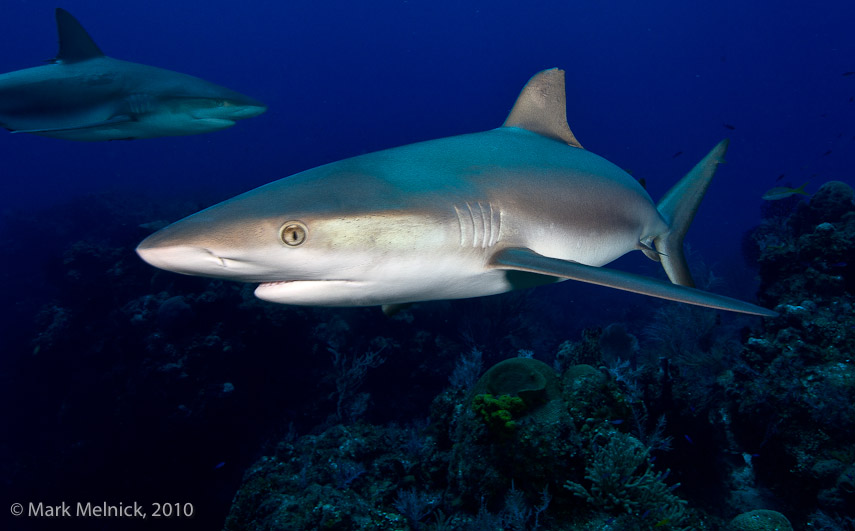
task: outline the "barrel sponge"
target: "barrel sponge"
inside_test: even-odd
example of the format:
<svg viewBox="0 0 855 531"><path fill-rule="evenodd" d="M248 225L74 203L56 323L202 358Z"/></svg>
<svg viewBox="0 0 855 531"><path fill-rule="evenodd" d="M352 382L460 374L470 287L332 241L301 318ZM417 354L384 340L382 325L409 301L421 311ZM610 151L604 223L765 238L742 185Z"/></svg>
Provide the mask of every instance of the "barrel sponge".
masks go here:
<svg viewBox="0 0 855 531"><path fill-rule="evenodd" d="M560 389L557 375L549 365L534 359L518 357L505 360L494 365L480 378L475 387L474 394L481 394L486 393L496 396L507 395L519 397L525 402L528 407L533 407L561 397Z"/></svg>
<svg viewBox="0 0 855 531"><path fill-rule="evenodd" d="M743 513L735 517L730 524L730 528L734 531L793 531L791 524L784 515L776 511L760 509Z"/></svg>

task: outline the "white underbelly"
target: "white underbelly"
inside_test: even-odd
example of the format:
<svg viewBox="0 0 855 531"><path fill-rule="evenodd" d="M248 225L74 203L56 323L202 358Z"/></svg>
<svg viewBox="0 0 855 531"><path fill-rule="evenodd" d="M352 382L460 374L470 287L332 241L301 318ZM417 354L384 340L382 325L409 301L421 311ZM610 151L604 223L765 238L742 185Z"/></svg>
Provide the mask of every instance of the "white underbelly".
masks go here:
<svg viewBox="0 0 855 531"><path fill-rule="evenodd" d="M504 270L487 270L476 274L448 276L425 275L380 279L356 280L319 280L276 282L260 284L254 293L261 299L278 303L315 306L366 306L476 297L502 293L514 289Z"/></svg>

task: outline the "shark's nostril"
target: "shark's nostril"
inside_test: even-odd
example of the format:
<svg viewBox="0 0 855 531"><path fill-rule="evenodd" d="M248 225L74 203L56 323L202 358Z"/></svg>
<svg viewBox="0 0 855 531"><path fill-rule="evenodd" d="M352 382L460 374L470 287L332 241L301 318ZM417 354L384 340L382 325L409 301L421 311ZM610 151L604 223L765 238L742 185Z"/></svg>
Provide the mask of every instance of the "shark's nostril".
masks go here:
<svg viewBox="0 0 855 531"><path fill-rule="evenodd" d="M228 267L225 259L222 257L218 255L209 249L202 249L209 254L220 263L220 264L223 268L227 268Z"/></svg>

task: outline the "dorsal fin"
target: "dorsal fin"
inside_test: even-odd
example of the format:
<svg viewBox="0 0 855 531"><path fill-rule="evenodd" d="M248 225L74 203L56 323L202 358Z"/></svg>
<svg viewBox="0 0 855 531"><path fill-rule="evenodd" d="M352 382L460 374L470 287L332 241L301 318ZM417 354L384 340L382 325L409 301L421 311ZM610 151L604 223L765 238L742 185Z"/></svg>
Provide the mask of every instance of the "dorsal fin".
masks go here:
<svg viewBox="0 0 855 531"><path fill-rule="evenodd" d="M59 51L53 62L58 63L69 63L82 61L93 58L104 56L102 52L79 22L68 12L61 8L56 8L55 14L57 24L59 43Z"/></svg>
<svg viewBox="0 0 855 531"><path fill-rule="evenodd" d="M553 68L536 73L528 82L523 89L503 126L522 128L582 149L582 147L569 128L566 117L566 100L564 71L557 68Z"/></svg>

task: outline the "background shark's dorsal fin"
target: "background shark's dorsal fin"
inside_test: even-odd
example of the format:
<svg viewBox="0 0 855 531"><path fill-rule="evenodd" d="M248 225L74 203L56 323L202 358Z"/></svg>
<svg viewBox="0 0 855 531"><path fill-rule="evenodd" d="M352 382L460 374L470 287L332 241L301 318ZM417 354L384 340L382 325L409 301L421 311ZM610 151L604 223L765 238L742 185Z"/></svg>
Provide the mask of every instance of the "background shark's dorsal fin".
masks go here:
<svg viewBox="0 0 855 531"><path fill-rule="evenodd" d="M59 51L53 62L66 63L76 62L103 56L102 52L79 22L68 12L61 8L57 8L55 14L57 23L59 43Z"/></svg>
<svg viewBox="0 0 855 531"><path fill-rule="evenodd" d="M566 117L566 100L564 71L556 68L552 68L535 74L524 87L503 126L522 128L582 149L582 147L569 128Z"/></svg>

